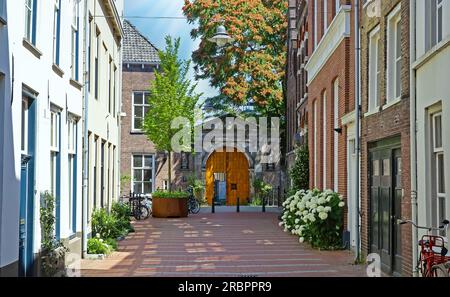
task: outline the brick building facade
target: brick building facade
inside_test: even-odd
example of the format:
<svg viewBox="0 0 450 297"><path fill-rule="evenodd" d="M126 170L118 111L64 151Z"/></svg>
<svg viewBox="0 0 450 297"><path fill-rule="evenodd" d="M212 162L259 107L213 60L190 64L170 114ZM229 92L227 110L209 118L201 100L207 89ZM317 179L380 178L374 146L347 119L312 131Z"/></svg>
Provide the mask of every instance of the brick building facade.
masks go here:
<svg viewBox="0 0 450 297"><path fill-rule="evenodd" d="M363 254L376 253L381 255L382 270L388 274L411 275L412 255L411 227L407 226L399 226L395 220L402 218L411 219L410 172L410 142L409 53L409 0L392 0L390 1L380 1L380 15L367 14L367 3L362 7L361 20L361 85L362 89L361 150L361 244Z"/></svg>
<svg viewBox="0 0 450 297"><path fill-rule="evenodd" d="M310 188L331 189L343 195L347 203L345 218L345 227L349 230L352 237L351 243L354 243L354 232L352 228L354 219L352 210L354 197L352 189L351 178L352 171L347 169L353 167L348 165L351 160L346 156L354 157L348 150L348 145L355 136L352 113L354 109L354 29L352 25L354 20L353 1L342 1L317 0L308 2L308 22L309 26L308 51L308 62L306 66L308 73L308 108L309 112L308 131L308 142L310 157Z"/></svg>
<svg viewBox="0 0 450 297"><path fill-rule="evenodd" d="M159 65L158 51L129 21L124 21L123 67L122 108L124 115L122 119L121 132L121 194L125 195L131 192L149 194L155 190L167 188L168 173L167 154L157 151L154 146L143 133L141 127L144 116L149 107L146 103L150 82L155 76L155 71ZM172 186L176 188L185 187L193 165L193 157L189 154L174 154L172 160L173 179Z"/></svg>
<svg viewBox="0 0 450 297"><path fill-rule="evenodd" d="M288 173L295 161L295 152L296 146L306 144L307 140L308 111L307 106L308 91L306 86L307 78L305 67L308 57L308 34L307 1L303 0L291 0L289 3L289 19L288 46L286 76L287 91L286 106L287 115L286 116L287 123L286 148L286 166Z"/></svg>

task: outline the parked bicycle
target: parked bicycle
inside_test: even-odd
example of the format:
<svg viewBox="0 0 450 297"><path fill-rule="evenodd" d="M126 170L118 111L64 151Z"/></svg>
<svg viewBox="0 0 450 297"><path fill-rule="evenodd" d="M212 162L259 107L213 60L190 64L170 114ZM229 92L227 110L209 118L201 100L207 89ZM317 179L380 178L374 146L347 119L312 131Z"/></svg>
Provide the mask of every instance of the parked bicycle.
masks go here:
<svg viewBox="0 0 450 297"><path fill-rule="evenodd" d="M412 224L415 228L420 229L427 230L427 235L424 235L418 243L421 248L417 265L417 267L423 277L438 277L442 276L446 277L450 277L450 254L448 250L448 239L447 235L450 222L447 220L443 220L442 225L437 228L419 226L410 220L399 220L397 223L401 225L406 224ZM434 231L443 232L443 236L430 234Z"/></svg>
<svg viewBox="0 0 450 297"><path fill-rule="evenodd" d="M143 220L149 218L152 212L152 202L151 197L146 197L140 194L131 194L129 198L129 203L131 211L131 212L130 216L134 216L136 220Z"/></svg>
<svg viewBox="0 0 450 297"><path fill-rule="evenodd" d="M198 214L200 210L200 204L193 193L193 191L192 187L189 187L187 191L188 191L189 195L188 204L188 212L191 214Z"/></svg>

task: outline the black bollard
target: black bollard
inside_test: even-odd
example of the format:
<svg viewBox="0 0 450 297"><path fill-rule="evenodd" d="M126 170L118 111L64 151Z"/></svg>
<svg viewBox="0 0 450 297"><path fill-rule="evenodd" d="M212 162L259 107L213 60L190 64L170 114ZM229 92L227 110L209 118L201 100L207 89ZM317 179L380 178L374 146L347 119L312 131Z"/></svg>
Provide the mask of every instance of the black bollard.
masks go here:
<svg viewBox="0 0 450 297"><path fill-rule="evenodd" d="M240 200L238 196L237 198L237 208L236 209L238 214L240 211Z"/></svg>
<svg viewBox="0 0 450 297"><path fill-rule="evenodd" d="M213 194L212 199L212 204L211 209L212 213L215 213L215 199L213 198L215 198Z"/></svg>
<svg viewBox="0 0 450 297"><path fill-rule="evenodd" d="M265 197L263 194L262 201L262 212L265 213L266 211L265 205L266 203Z"/></svg>

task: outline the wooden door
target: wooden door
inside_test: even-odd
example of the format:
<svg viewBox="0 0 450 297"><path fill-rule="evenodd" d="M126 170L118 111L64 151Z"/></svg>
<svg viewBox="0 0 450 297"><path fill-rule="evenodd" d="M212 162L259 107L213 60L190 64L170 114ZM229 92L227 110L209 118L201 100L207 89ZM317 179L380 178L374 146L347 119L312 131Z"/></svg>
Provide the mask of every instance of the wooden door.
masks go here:
<svg viewBox="0 0 450 297"><path fill-rule="evenodd" d="M238 196L241 204L247 204L249 197L249 165L246 156L242 153L235 150L233 152L217 151L213 152L207 161L206 166L206 196L207 200L210 205L215 194L214 187L215 182L214 173L225 173L226 185L226 204L230 206L236 204Z"/></svg>
<svg viewBox="0 0 450 297"><path fill-rule="evenodd" d="M401 217L401 201L403 193L401 178L401 153L399 149L386 148L381 150L372 151L370 155L370 170L371 226L371 251L380 255L381 259L381 265L383 272L390 273L401 270L401 237L400 230L396 224L396 220Z"/></svg>

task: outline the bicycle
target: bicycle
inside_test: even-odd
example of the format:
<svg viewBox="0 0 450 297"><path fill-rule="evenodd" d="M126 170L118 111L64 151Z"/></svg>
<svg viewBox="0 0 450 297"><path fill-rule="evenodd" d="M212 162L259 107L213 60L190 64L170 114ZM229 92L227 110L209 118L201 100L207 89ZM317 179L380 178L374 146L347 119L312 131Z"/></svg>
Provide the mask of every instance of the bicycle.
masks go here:
<svg viewBox="0 0 450 297"><path fill-rule="evenodd" d="M417 265L417 269L421 272L422 277L440 277L438 276L450 277L450 254L447 247L448 243L447 233L448 235L449 220L443 220L442 225L437 228L419 226L412 221L408 220L398 220L397 223L401 225L406 224L411 224L418 229L427 230L427 235L424 235L418 243L421 248ZM444 236L434 235L429 234L433 231L444 231Z"/></svg>
<svg viewBox="0 0 450 297"><path fill-rule="evenodd" d="M189 196L188 201L188 212L191 214L198 214L200 210L200 204L193 194L193 190L191 187L189 188L188 189Z"/></svg>
<svg viewBox="0 0 450 297"><path fill-rule="evenodd" d="M151 198L147 197L143 197L142 195L132 194L129 198L130 207L131 211L130 216L134 216L136 220L143 220L149 218L152 212L151 209L152 209L151 204Z"/></svg>

